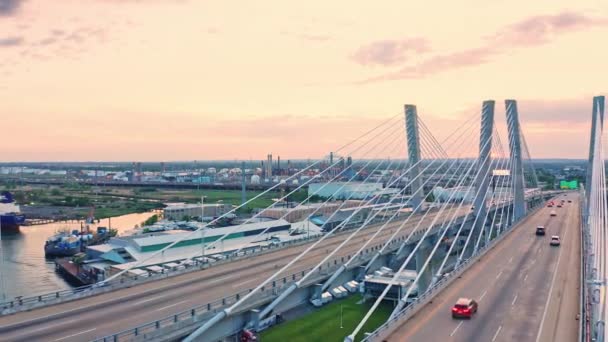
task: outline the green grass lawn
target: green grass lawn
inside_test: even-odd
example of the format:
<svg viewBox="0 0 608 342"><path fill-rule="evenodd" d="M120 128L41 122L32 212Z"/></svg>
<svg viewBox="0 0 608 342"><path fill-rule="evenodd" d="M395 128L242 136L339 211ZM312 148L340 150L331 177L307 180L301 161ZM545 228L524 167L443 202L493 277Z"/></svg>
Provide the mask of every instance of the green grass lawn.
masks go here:
<svg viewBox="0 0 608 342"><path fill-rule="evenodd" d="M295 342L325 341L332 342L342 342L346 336L352 332L356 326L365 315L373 303L370 299L366 304L356 304L362 299L362 295L351 295L345 299L332 302L310 314L295 320L283 323L262 332L261 337L261 342L282 342L286 341ZM392 306L387 303L382 303L377 309L367 322L356 340L360 340L364 332L371 332L384 323L388 318L392 310ZM341 305L343 312L343 328L340 328L340 317Z"/></svg>

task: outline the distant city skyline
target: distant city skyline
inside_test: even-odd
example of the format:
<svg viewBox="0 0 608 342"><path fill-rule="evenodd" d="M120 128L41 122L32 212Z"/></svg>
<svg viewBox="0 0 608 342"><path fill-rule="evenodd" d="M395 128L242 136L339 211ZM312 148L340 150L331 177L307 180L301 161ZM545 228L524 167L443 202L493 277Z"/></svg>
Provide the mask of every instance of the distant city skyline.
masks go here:
<svg viewBox="0 0 608 342"><path fill-rule="evenodd" d="M588 151L592 96L608 94L605 72L608 50L602 47L608 32L608 3L592 0L573 2L562 0L491 2L479 0L440 3L441 11L427 3L406 3L394 0L382 4L311 0L304 3L289 3L277 0L259 2L176 0L90 0L86 1L0 0L0 76L1 130L0 161L122 161L263 160L269 152L284 159L317 159L402 110L405 103L417 104L419 115L440 141L465 118L479 112L482 100L495 99L498 126L504 131L504 98L518 99L521 123L533 158L586 159Z"/></svg>

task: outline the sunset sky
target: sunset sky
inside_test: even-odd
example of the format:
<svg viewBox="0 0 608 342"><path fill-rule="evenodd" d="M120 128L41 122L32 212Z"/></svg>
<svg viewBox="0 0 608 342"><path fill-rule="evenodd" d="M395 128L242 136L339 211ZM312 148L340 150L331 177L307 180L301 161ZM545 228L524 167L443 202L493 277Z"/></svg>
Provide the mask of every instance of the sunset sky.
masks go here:
<svg viewBox="0 0 608 342"><path fill-rule="evenodd" d="M154 161L220 159L264 159L268 152L287 158L317 158L357 136L370 127L402 111L404 102L416 104L420 116L440 140L462 119L480 111L483 99L497 100L497 117L504 121L504 98L518 99L521 122L534 158L586 158L593 95L608 94L608 0L559 1L555 0L368 1L124 0L0 0L0 65L1 161Z"/></svg>

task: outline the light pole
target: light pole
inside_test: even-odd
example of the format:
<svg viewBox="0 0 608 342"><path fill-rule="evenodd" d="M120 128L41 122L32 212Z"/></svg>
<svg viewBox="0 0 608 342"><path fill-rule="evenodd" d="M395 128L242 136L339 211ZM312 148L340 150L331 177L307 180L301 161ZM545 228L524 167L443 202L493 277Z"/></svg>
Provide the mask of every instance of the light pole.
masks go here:
<svg viewBox="0 0 608 342"><path fill-rule="evenodd" d="M206 228L204 226L204 200L205 196L201 196L201 224L202 224L200 232L201 232L201 246L202 250L201 257L201 264L204 260L205 250L205 232Z"/></svg>
<svg viewBox="0 0 608 342"><path fill-rule="evenodd" d="M341 303L340 308L341 308L340 313L340 328L343 329L343 306Z"/></svg>

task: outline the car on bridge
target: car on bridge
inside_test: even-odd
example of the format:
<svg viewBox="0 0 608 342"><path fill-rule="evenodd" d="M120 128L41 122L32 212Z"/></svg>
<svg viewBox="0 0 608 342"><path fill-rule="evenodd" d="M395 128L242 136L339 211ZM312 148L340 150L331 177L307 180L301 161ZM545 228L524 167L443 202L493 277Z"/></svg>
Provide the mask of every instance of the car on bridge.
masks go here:
<svg viewBox="0 0 608 342"><path fill-rule="evenodd" d="M535 234L539 236L544 236L546 231L544 226L537 226Z"/></svg>
<svg viewBox="0 0 608 342"><path fill-rule="evenodd" d="M550 216L557 216L557 214L555 210L553 210L550 212Z"/></svg>
<svg viewBox="0 0 608 342"><path fill-rule="evenodd" d="M472 318L473 314L477 313L478 307L478 303L472 299L466 298L459 298L458 300L452 309L452 318Z"/></svg>
<svg viewBox="0 0 608 342"><path fill-rule="evenodd" d="M560 238L559 236L555 235L554 234L551 238L550 243L551 246L560 246L561 243Z"/></svg>

